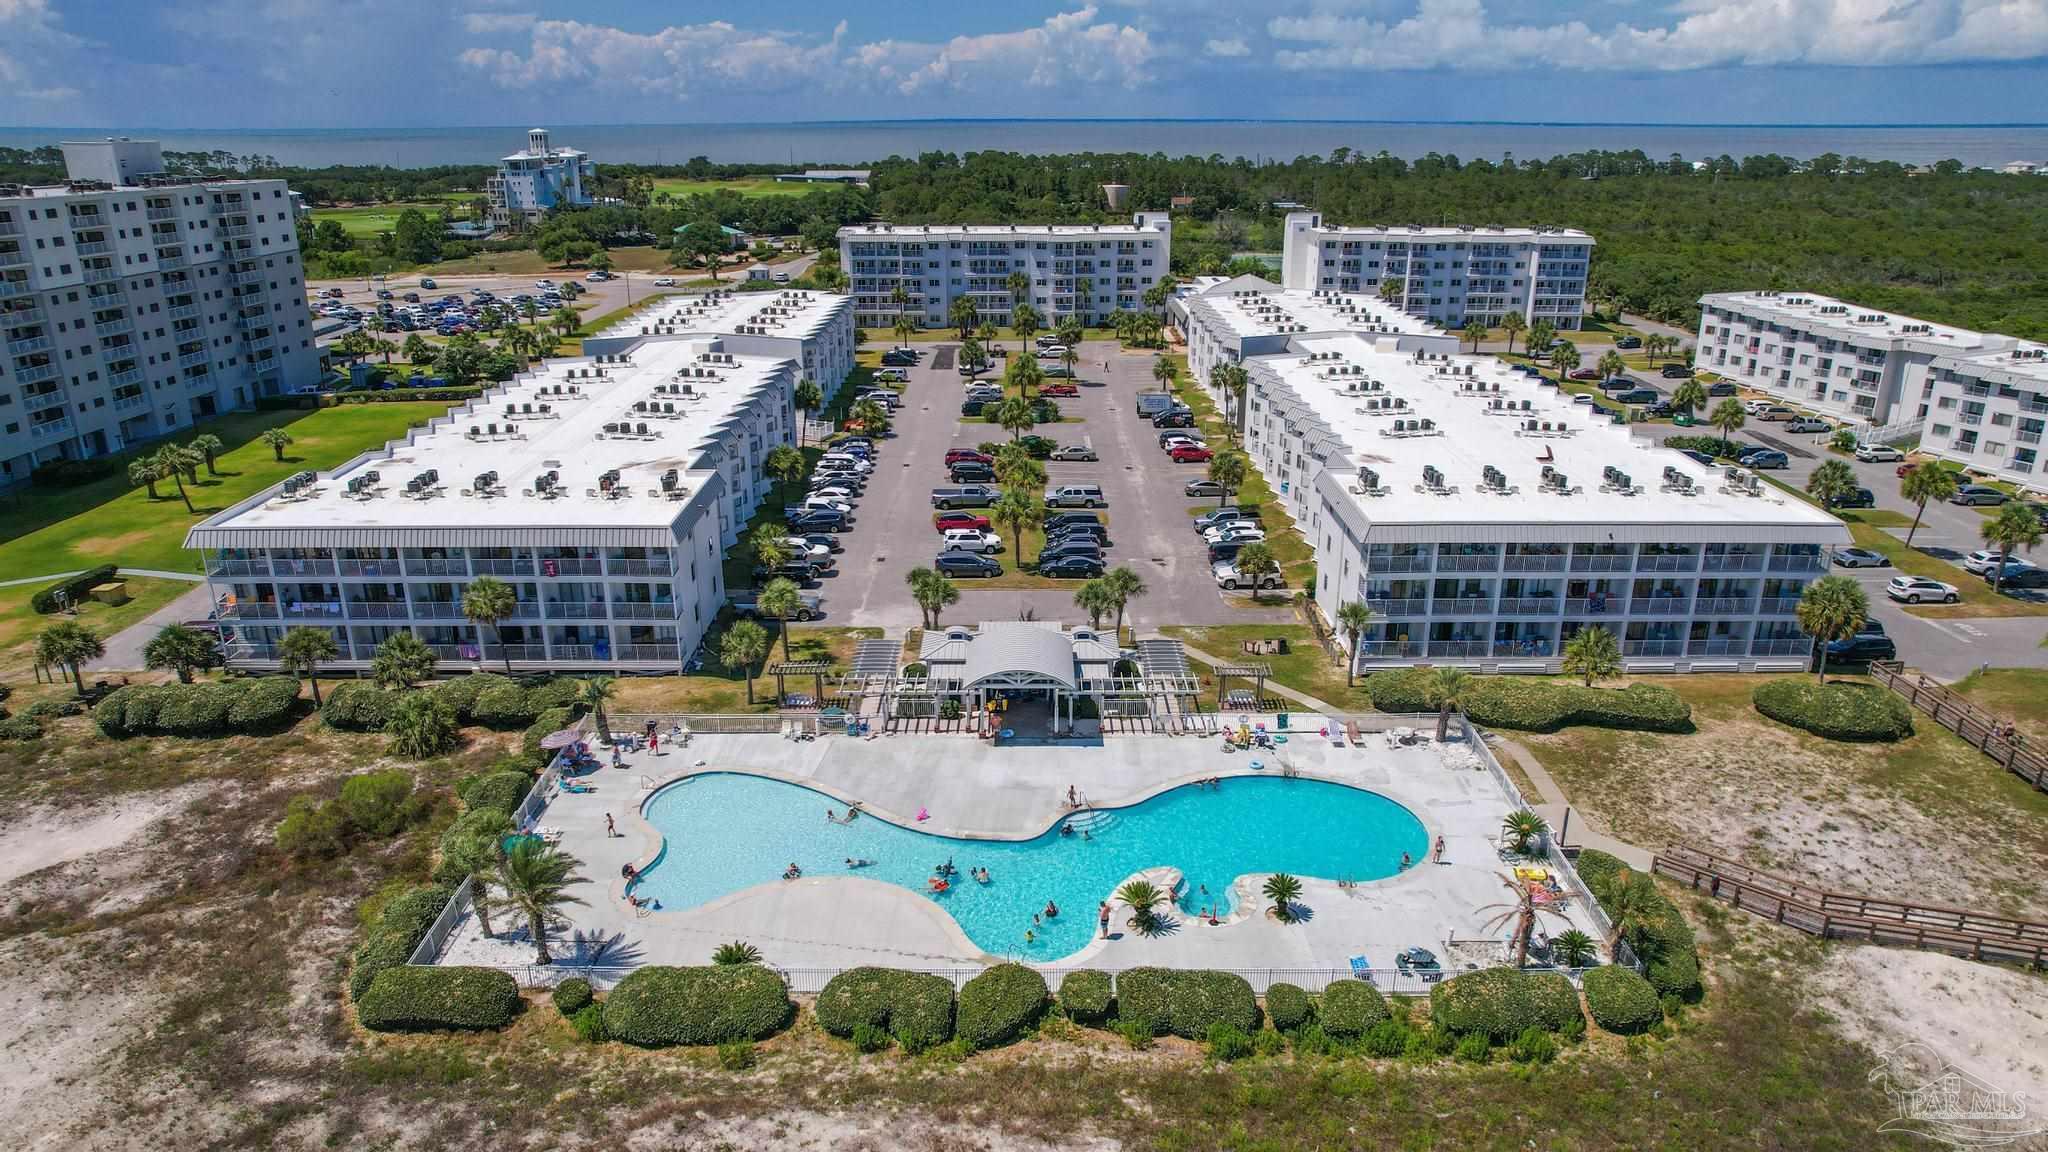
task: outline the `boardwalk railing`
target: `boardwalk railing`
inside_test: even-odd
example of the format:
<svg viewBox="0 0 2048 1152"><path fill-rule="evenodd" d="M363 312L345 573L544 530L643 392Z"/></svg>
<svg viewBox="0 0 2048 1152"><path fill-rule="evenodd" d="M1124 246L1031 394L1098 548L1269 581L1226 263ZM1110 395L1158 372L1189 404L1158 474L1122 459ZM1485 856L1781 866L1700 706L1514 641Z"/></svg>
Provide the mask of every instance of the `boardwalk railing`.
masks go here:
<svg viewBox="0 0 2048 1152"><path fill-rule="evenodd" d="M2048 967L2048 924L1939 905L1924 905L1828 890L1767 873L1706 852L1681 846L1655 856L1654 871L1737 907L1819 937L1921 948L1980 960Z"/></svg>
<svg viewBox="0 0 2048 1152"><path fill-rule="evenodd" d="M644 731L647 721L654 720L659 734L666 740L670 731L679 725L691 734L775 734L795 725L813 734L820 732L817 714L789 715L774 713L717 715L656 713L608 713L611 730L620 733Z"/></svg>
<svg viewBox="0 0 2048 1152"><path fill-rule="evenodd" d="M1943 685L1919 673L1907 673L1897 661L1875 661L1868 666L1871 677L1910 702L1915 709L1927 715L2035 787L2048 792L2048 756L2024 746L2026 741L2003 719Z"/></svg>

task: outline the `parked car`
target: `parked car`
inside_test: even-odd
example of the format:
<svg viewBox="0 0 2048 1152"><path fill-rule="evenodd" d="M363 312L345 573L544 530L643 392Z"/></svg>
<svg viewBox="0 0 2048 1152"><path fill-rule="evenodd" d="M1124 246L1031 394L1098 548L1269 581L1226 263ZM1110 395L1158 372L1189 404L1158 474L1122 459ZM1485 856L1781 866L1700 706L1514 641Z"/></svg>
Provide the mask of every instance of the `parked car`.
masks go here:
<svg viewBox="0 0 2048 1152"><path fill-rule="evenodd" d="M1875 497L1871 489L1863 487L1855 487L1847 494L1834 498L1829 502L1828 507L1838 509L1875 508Z"/></svg>
<svg viewBox="0 0 2048 1152"><path fill-rule="evenodd" d="M946 529L943 534L943 547L948 551L956 550L983 553L993 553L1002 550L1001 536L991 531L970 528Z"/></svg>
<svg viewBox="0 0 2048 1152"><path fill-rule="evenodd" d="M939 554L932 563L935 569L948 576L974 577L993 577L1002 575L1002 565L996 560L983 554L961 551L947 551Z"/></svg>
<svg viewBox="0 0 2048 1152"><path fill-rule="evenodd" d="M1786 431L1790 433L1825 433L1832 430L1832 426L1825 420L1815 417L1803 416L1794 419L1787 423Z"/></svg>
<svg viewBox="0 0 2048 1152"><path fill-rule="evenodd" d="M1156 428L1185 428L1192 427L1194 418L1191 410L1184 407L1164 411L1153 418L1152 423Z"/></svg>
<svg viewBox="0 0 2048 1152"><path fill-rule="evenodd" d="M1642 338L1632 335L1624 335L1617 338L1614 342L1614 346L1618 349L1628 350L1642 348Z"/></svg>
<svg viewBox="0 0 2048 1152"><path fill-rule="evenodd" d="M1666 364L1660 368L1660 376L1667 379L1689 379L1693 377L1694 371L1689 365L1681 364Z"/></svg>
<svg viewBox="0 0 2048 1152"><path fill-rule="evenodd" d="M791 508L785 515L786 525L792 530L805 533L834 533L843 531L847 523L847 518L839 513L825 509Z"/></svg>
<svg viewBox="0 0 2048 1152"><path fill-rule="evenodd" d="M1676 415L1676 407L1667 399L1661 399L1648 406L1646 410L1647 415L1653 418L1667 418Z"/></svg>
<svg viewBox="0 0 2048 1152"><path fill-rule="evenodd" d="M752 576L758 583L775 578L783 578L791 580L801 586L809 586L817 581L819 570L816 566L804 560L791 560L776 565L772 568L757 565L752 568Z"/></svg>
<svg viewBox="0 0 2048 1152"><path fill-rule="evenodd" d="M1074 507L1097 508L1106 506L1106 499L1100 486L1095 484L1060 485L1045 496L1045 507Z"/></svg>
<svg viewBox="0 0 2048 1152"><path fill-rule="evenodd" d="M1874 567L1890 567L1890 560L1881 553L1867 549L1851 547L1837 550L1833 556L1833 563L1838 566L1849 568Z"/></svg>
<svg viewBox="0 0 2048 1152"><path fill-rule="evenodd" d="M800 537L809 545L825 548L828 553L839 553L843 551L845 545L835 536L819 533L805 535Z"/></svg>
<svg viewBox="0 0 2048 1152"><path fill-rule="evenodd" d="M1857 460L1865 462L1879 462L1898 461L1904 458L1899 450L1888 445L1868 443L1859 443L1854 450L1854 455Z"/></svg>
<svg viewBox="0 0 2048 1152"><path fill-rule="evenodd" d="M944 464L949 467L957 463L972 462L987 465L993 465L993 457L973 449L957 448L946 451L944 458Z"/></svg>
<svg viewBox="0 0 2048 1152"><path fill-rule="evenodd" d="M674 277L661 277L656 279L652 282L654 287L675 287L677 282Z"/></svg>
<svg viewBox="0 0 2048 1152"><path fill-rule="evenodd" d="M1238 506L1227 506L1196 517L1193 523L1198 534L1212 527L1234 522L1261 523L1261 515L1257 509Z"/></svg>
<svg viewBox="0 0 2048 1152"><path fill-rule="evenodd" d="M1772 422L1791 421L1797 417L1797 411L1785 405L1767 405L1755 414L1757 419L1766 422Z"/></svg>
<svg viewBox="0 0 2048 1152"><path fill-rule="evenodd" d="M986 405L993 402L993 400L969 399L962 403L960 410L961 416L978 417L982 416Z"/></svg>
<svg viewBox="0 0 2048 1152"><path fill-rule="evenodd" d="M1968 571L1982 576L2006 560L2003 551L1999 549L1978 549L1963 557L1962 566Z"/></svg>
<svg viewBox="0 0 2048 1152"><path fill-rule="evenodd" d="M1084 555L1071 554L1055 556L1049 559L1041 558L1038 564L1037 571L1039 575L1052 578L1090 579L1102 576L1107 567L1100 558Z"/></svg>
<svg viewBox="0 0 2048 1152"><path fill-rule="evenodd" d="M1047 515L1044 521L1045 532L1053 534L1062 527L1077 524L1102 525L1101 516L1095 512L1079 511L1068 511Z"/></svg>
<svg viewBox="0 0 2048 1152"><path fill-rule="evenodd" d="M1233 542L1239 543L1265 540L1266 536L1262 528L1256 525L1241 521L1224 524L1204 531L1204 539L1210 544Z"/></svg>
<svg viewBox="0 0 2048 1152"><path fill-rule="evenodd" d="M437 288L437 282L431 278L422 278L419 283L421 289L430 290Z"/></svg>
<svg viewBox="0 0 2048 1152"><path fill-rule="evenodd" d="M1039 394L1050 397L1078 397L1079 393L1078 385L1068 382L1049 382L1040 386Z"/></svg>
<svg viewBox="0 0 2048 1152"><path fill-rule="evenodd" d="M942 532L964 529L973 530L987 530L992 524L987 516L961 511L940 512L934 519L934 526Z"/></svg>
<svg viewBox="0 0 2048 1152"><path fill-rule="evenodd" d="M1948 501L1953 504L1968 506L1999 506L2011 498L2001 490L1986 485L1972 484L1964 484L1959 487L1956 492Z"/></svg>
<svg viewBox="0 0 2048 1152"><path fill-rule="evenodd" d="M1178 444L1206 445L1206 440L1201 434L1187 430L1171 430L1160 433L1157 439L1161 450L1170 450Z"/></svg>
<svg viewBox="0 0 2048 1152"><path fill-rule="evenodd" d="M2027 571L2039 567L2026 560L2015 557L1988 566L1979 574L1988 583L1999 583Z"/></svg>
<svg viewBox="0 0 2048 1152"><path fill-rule="evenodd" d="M1786 453L1776 450L1766 449L1751 454L1740 461L1742 466L1757 470L1781 470L1789 467L1789 458Z"/></svg>
<svg viewBox="0 0 2048 1152"><path fill-rule="evenodd" d="M1108 543L1108 533L1106 527L1098 523L1079 522L1065 525L1046 533L1046 547L1070 540L1089 540L1098 546L1106 547Z"/></svg>
<svg viewBox="0 0 2048 1152"><path fill-rule="evenodd" d="M971 461L963 461L949 466L949 472L952 480L956 483L980 483L991 482L996 478L992 465Z"/></svg>
<svg viewBox="0 0 2048 1152"><path fill-rule="evenodd" d="M735 592L730 602L736 613L743 618L759 618L762 614L759 609L755 591ZM813 593L799 596L799 606L792 619L800 621L809 621L822 615L822 599Z"/></svg>
<svg viewBox="0 0 2048 1152"><path fill-rule="evenodd" d="M972 484L954 487L938 488L932 491L930 498L933 507L943 510L967 507L986 507L994 503L999 494L993 486L985 484Z"/></svg>
<svg viewBox="0 0 2048 1152"><path fill-rule="evenodd" d="M1083 445L1065 445L1055 449L1050 453L1049 458L1055 461L1074 461L1091 462L1099 460L1096 452L1090 447Z"/></svg>
<svg viewBox="0 0 2048 1152"><path fill-rule="evenodd" d="M1591 368L1580 368L1569 373L1569 379L1576 381L1593 381L1601 378L1598 370Z"/></svg>
<svg viewBox="0 0 2048 1152"><path fill-rule="evenodd" d="M1956 603L1959 599L1959 591L1956 586L1928 578L1901 574L1892 578L1886 586L1886 593L1891 599L1914 604L1929 600L1944 603Z"/></svg>
<svg viewBox="0 0 2048 1152"><path fill-rule="evenodd" d="M1212 459L1213 452L1205 446L1189 444L1180 444L1170 449L1169 454L1172 460L1179 463L1189 463L1206 462Z"/></svg>
<svg viewBox="0 0 2048 1152"><path fill-rule="evenodd" d="M1240 574L1233 561L1217 562L1212 565L1212 574L1219 587L1230 590L1255 587L1261 589L1285 587L1284 577L1276 571L1262 574L1256 579Z"/></svg>
<svg viewBox="0 0 2048 1152"><path fill-rule="evenodd" d="M2030 590L2044 588L2048 588L2048 570L2032 565L2023 565L2016 562L2007 567L2002 580L1998 585L2001 591L2020 589Z"/></svg>
<svg viewBox="0 0 2048 1152"><path fill-rule="evenodd" d="M1709 467L1715 466L1716 460L1708 454L1694 449L1683 449L1681 454L1701 465Z"/></svg>
<svg viewBox="0 0 2048 1152"><path fill-rule="evenodd" d="M1707 390L1709 397L1731 397L1738 394L1738 388L1733 382L1722 380L1710 384Z"/></svg>
<svg viewBox="0 0 2048 1152"><path fill-rule="evenodd" d="M877 383L908 383L908 372L901 368L884 368L874 373L873 378Z"/></svg>
<svg viewBox="0 0 2048 1152"><path fill-rule="evenodd" d="M1039 553L1038 562L1041 567L1052 560L1075 557L1088 559L1097 563L1102 563L1103 548L1098 541L1086 538L1064 539L1047 545Z"/></svg>
<svg viewBox="0 0 2048 1152"><path fill-rule="evenodd" d="M1826 655L1830 665L1841 663L1866 663L1873 660L1891 660L1897 657L1896 644L1882 631L1882 625L1875 621L1868 621L1863 631L1852 637L1826 644ZM1818 658L1813 664L1818 665Z"/></svg>
<svg viewBox="0 0 2048 1152"><path fill-rule="evenodd" d="M1189 497L1219 497L1225 495L1224 487L1215 481L1204 479L1198 479L1187 482L1183 487L1183 495Z"/></svg>
<svg viewBox="0 0 2048 1152"><path fill-rule="evenodd" d="M1654 389L1646 388L1634 388L1614 393L1611 398L1618 402L1629 405L1650 404L1658 401L1659 395Z"/></svg>

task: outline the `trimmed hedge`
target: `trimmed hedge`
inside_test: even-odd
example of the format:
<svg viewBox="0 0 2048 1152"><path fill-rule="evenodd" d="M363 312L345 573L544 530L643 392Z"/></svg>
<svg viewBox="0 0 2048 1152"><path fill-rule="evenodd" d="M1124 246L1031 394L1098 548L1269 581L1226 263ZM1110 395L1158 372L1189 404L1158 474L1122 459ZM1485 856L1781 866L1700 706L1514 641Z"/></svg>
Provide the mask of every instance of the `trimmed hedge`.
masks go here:
<svg viewBox="0 0 2048 1152"><path fill-rule="evenodd" d="M1557 1032L1580 1014L1577 995L1567 979L1559 973L1527 973L1508 968L1492 968L1464 974L1437 984L1430 994L1432 1019L1438 1028L1458 1036L1484 1035L1494 1042L1507 1044L1530 1027Z"/></svg>
<svg viewBox="0 0 2048 1152"><path fill-rule="evenodd" d="M593 990L588 981L579 977L572 977L556 985L551 993L552 1003L563 1016L572 1017L594 1002Z"/></svg>
<svg viewBox="0 0 2048 1152"><path fill-rule="evenodd" d="M298 697L299 681L290 677L264 677L189 684L129 685L115 690L93 706L92 717L102 733L111 738L141 735L166 735L192 737L216 736L236 732L272 732L288 719Z"/></svg>
<svg viewBox="0 0 2048 1152"><path fill-rule="evenodd" d="M1058 991L1058 1001L1062 1011L1072 1020L1083 1025L1101 1025L1115 1014L1116 1003L1112 977L1106 972L1098 970L1078 970L1069 973L1064 977Z"/></svg>
<svg viewBox="0 0 2048 1152"><path fill-rule="evenodd" d="M529 690L516 683L506 682L490 686L475 697L472 712L475 723L499 730L522 729L534 723L538 710L532 706Z"/></svg>
<svg viewBox="0 0 2048 1152"><path fill-rule="evenodd" d="M1681 911L1666 898L1648 875L1630 871L1630 883L1645 887L1650 911L1642 927L1629 941L1646 964L1649 981L1660 995L1673 994L1692 1000L1701 992L1700 968L1694 934ZM1574 863L1595 898L1611 911L1611 897L1627 866L1615 856L1585 848Z"/></svg>
<svg viewBox="0 0 2048 1152"><path fill-rule="evenodd" d="M960 990L955 1033L971 1050L994 1048L1016 1041L1039 1021L1051 1000L1045 980L1036 970L1017 964L1003 964L988 969L968 981Z"/></svg>
<svg viewBox="0 0 2048 1152"><path fill-rule="evenodd" d="M1211 1026L1222 1022L1249 1034L1260 1029L1259 1009L1248 981L1233 973L1208 970L1177 970L1143 967L1124 971L1117 979L1118 1010L1121 1021L1145 1021L1155 1035L1166 1034L1205 1041Z"/></svg>
<svg viewBox="0 0 2048 1152"><path fill-rule="evenodd" d="M64 593L69 603L76 604L88 596L91 588L114 579L118 571L117 566L109 564L99 566L80 574L62 579L33 594L30 601L32 610L39 614L46 614L58 610L58 595Z"/></svg>
<svg viewBox="0 0 2048 1152"><path fill-rule="evenodd" d="M1468 678L1462 697L1462 708L1474 723L1493 728L1548 732L1575 725L1639 731L1682 733L1693 731L1689 704L1666 687L1639 684L1619 689L1592 688L1559 679L1493 676ZM1393 713L1437 712L1439 696L1435 674L1429 669L1403 669L1372 673L1364 682L1376 710Z"/></svg>
<svg viewBox="0 0 2048 1152"><path fill-rule="evenodd" d="M525 772L496 771L469 778L457 786L457 793L468 810L498 809L508 813L516 812L532 785L533 778Z"/></svg>
<svg viewBox="0 0 2048 1152"><path fill-rule="evenodd" d="M1587 1008L1595 1023L1610 1032L1627 1035L1646 1031L1664 1019L1659 996L1650 982L1630 968L1613 964L1586 972L1583 983Z"/></svg>
<svg viewBox="0 0 2048 1152"><path fill-rule="evenodd" d="M449 1030L483 1031L505 1027L516 1017L522 1005L517 985L511 974L492 968L449 966L401 966L380 972L358 1003L358 1016L364 1027L381 1032L407 1032Z"/></svg>
<svg viewBox="0 0 2048 1152"><path fill-rule="evenodd" d="M1265 1000L1265 1011L1278 1032L1290 1033L1308 1023L1314 1017L1314 1005L1308 993L1297 985L1282 982L1270 984Z"/></svg>
<svg viewBox="0 0 2048 1152"><path fill-rule="evenodd" d="M917 1052L951 1039L954 1028L954 997L951 982L935 975L876 967L863 967L840 973L827 983L816 1001L815 1013L821 1028L833 1035L849 1039L863 1026L891 1033L907 1050Z"/></svg>
<svg viewBox="0 0 2048 1152"><path fill-rule="evenodd" d="M1905 700L1880 685L1838 681L1821 685L1797 676L1768 681L1753 690L1753 706L1764 716L1833 741L1894 742L1913 735L1914 729L1912 710Z"/></svg>
<svg viewBox="0 0 2048 1152"><path fill-rule="evenodd" d="M451 896L452 888L440 885L421 885L409 889L386 905L375 928L353 954L349 985L352 998L360 1002L377 975L388 969L406 965Z"/></svg>
<svg viewBox="0 0 2048 1152"><path fill-rule="evenodd" d="M1391 1014L1383 996L1376 987L1359 980L1346 979L1330 982L1322 996L1317 1016L1324 1031L1331 1036L1349 1040L1363 1037L1372 1027L1391 1018Z"/></svg>
<svg viewBox="0 0 2048 1152"><path fill-rule="evenodd" d="M603 1002L603 1020L608 1037L642 1047L654 1048L681 1045L714 1045L732 1041L765 1039L786 1027L795 1011L783 979L770 969L753 964L692 967L646 966L626 976Z"/></svg>
<svg viewBox="0 0 2048 1152"><path fill-rule="evenodd" d="M335 685L327 692L321 711L322 721L330 727L345 731L364 732L380 732L385 728L397 701L403 693L382 689L370 681L348 680Z"/></svg>
<svg viewBox="0 0 2048 1152"><path fill-rule="evenodd" d="M453 710L459 722L466 725L476 723L475 709L478 698L486 692L497 687L514 685L514 681L496 673L480 672L455 678L441 683L430 689L438 699Z"/></svg>
<svg viewBox="0 0 2048 1152"><path fill-rule="evenodd" d="M582 683L578 677L559 676L546 679L527 685L528 704L535 715L557 708L566 708L576 712L581 699Z"/></svg>

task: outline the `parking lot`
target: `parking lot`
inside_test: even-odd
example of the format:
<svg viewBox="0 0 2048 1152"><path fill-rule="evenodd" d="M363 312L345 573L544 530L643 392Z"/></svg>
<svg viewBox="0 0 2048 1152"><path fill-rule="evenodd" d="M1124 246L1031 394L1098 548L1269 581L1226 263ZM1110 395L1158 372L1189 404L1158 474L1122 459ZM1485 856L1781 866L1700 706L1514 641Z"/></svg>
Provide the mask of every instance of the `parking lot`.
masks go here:
<svg viewBox="0 0 2048 1152"><path fill-rule="evenodd" d="M1099 456L1095 462L1044 461L1049 487L1090 482L1102 487L1110 539L1104 561L1136 570L1149 589L1128 608L1126 622L1140 625L1242 623L1291 618L1285 606L1255 607L1228 604L1214 583L1204 545L1190 525L1189 508L1215 502L1183 496L1182 485L1206 472L1204 464L1173 464L1158 447L1158 431L1134 411L1136 393L1156 389L1150 353L1126 353L1110 342L1084 343L1077 369L1080 397L1055 398L1065 415L1082 418L1033 430L1063 445L1086 444ZM930 565L940 548L930 498L932 488L952 486L943 460L947 451L1010 438L1000 427L959 415L965 379L954 368L953 345L924 344L927 354L910 372L902 402L844 539L837 572L809 590L823 598L826 617L832 623L900 629L918 626L921 616L905 582L908 570ZM1045 588L988 588L965 576L956 580L962 600L944 613L950 621L1031 618L1072 622L1083 618L1072 597L1080 579ZM1015 544L1006 525L994 524L1006 544L999 557L1007 574L1016 571Z"/></svg>

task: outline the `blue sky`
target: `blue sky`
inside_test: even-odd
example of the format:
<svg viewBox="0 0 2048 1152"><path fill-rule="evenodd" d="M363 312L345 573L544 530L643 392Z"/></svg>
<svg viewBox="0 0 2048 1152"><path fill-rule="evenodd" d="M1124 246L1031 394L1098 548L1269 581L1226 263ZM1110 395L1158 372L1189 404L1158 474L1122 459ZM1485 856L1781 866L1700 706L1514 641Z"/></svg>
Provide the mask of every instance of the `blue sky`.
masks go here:
<svg viewBox="0 0 2048 1152"><path fill-rule="evenodd" d="M798 0L759 0L746 4L625 0L0 0L0 123L99 128L409 128L471 125L765 121L962 116L1121 116L1765 123L2048 122L2048 0L1320 0L1096 0L1092 3L998 5L912 0L853 6Z"/></svg>

